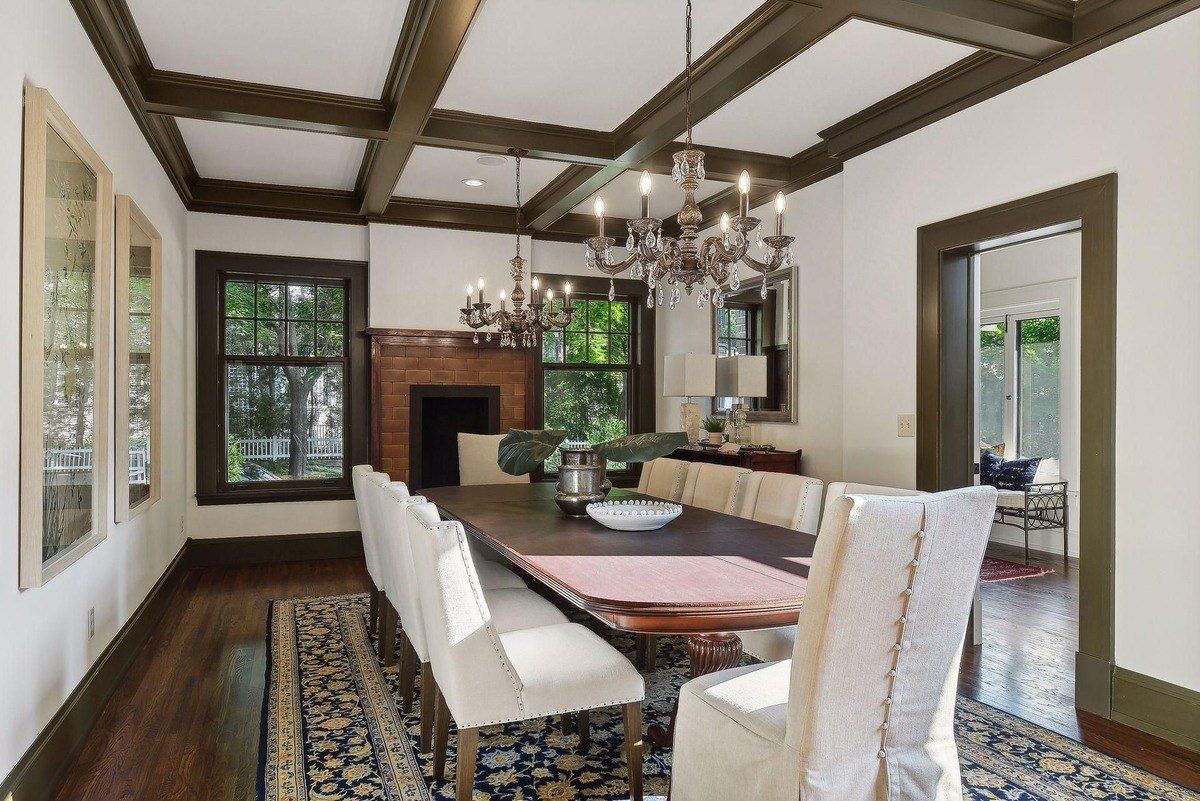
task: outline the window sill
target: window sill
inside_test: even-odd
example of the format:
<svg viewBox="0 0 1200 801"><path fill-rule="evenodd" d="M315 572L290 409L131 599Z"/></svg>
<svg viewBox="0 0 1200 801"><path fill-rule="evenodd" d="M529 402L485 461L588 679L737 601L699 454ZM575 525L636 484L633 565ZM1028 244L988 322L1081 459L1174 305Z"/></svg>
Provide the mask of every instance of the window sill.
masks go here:
<svg viewBox="0 0 1200 801"><path fill-rule="evenodd" d="M346 500L354 500L353 489L342 487L333 488L301 488L293 489L229 491L217 493L196 493L197 505L204 506L262 503L289 503Z"/></svg>

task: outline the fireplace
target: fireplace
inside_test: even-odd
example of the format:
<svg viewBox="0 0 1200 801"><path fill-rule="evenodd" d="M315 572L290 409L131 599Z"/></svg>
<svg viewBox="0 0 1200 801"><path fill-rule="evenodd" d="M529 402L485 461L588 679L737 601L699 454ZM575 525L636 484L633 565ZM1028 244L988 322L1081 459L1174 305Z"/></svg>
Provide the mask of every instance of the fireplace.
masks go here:
<svg viewBox="0 0 1200 801"><path fill-rule="evenodd" d="M410 485L415 489L460 484L457 451L458 433L500 434L500 387L472 385L412 385L410 389L410 460L409 469Z"/></svg>

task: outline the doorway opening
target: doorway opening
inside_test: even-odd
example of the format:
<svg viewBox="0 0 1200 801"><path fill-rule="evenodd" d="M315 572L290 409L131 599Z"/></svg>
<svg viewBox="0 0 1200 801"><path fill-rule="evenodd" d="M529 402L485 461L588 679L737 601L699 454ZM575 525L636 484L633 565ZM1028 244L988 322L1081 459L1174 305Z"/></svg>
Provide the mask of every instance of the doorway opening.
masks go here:
<svg viewBox="0 0 1200 801"><path fill-rule="evenodd" d="M1116 248L1116 175L1110 175L923 227L919 230L917 461L918 488L934 491L972 485L978 480L976 466L982 459L981 443L1003 446L1006 457L1040 450L1061 473L1075 471L1074 496L1062 505L1078 560L1055 575L1076 579L1078 590L1070 605L1078 610L1074 654L1031 667L1025 687L1014 681L1012 698L993 698L996 705L1055 729L1071 723L1075 708L1111 718L1113 637ZM1038 301L1012 294L993 296L990 317L983 297L986 277L980 274L985 255L1066 233L1079 237L1078 290ZM987 631L987 622L1031 617L1019 599L1009 598L1016 608L1005 610L1004 599L980 592L971 634ZM1065 685L1073 685L1073 706L1047 718L1032 708L1042 701L1052 706ZM1070 314L1078 320L1078 346L1063 332L1064 304L1073 304ZM1031 530L1031 544L1051 549L1049 538L1059 531ZM1036 649L1022 648L1009 652L1013 663L1037 661ZM1074 349L1079 369L1063 377L1063 351ZM964 664L993 655L985 647L968 650ZM986 382L980 374L985 356L997 370ZM1016 594L1028 580L995 585ZM1078 419L1077 425L1062 426L1064 410ZM1077 413L1064 405L1078 392ZM1024 531L1021 535L1016 561L1023 562ZM1064 395L1063 383L1077 373L1077 379ZM1055 684L1039 695L1039 684ZM1062 567L1062 554L1050 555Z"/></svg>

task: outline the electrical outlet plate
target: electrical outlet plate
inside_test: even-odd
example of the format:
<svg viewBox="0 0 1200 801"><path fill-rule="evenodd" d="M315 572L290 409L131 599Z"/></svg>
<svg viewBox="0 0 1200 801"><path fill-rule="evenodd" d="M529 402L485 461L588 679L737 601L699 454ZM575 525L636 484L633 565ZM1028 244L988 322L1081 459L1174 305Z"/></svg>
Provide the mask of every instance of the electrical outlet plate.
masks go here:
<svg viewBox="0 0 1200 801"><path fill-rule="evenodd" d="M900 414L897 419L897 435L900 437L915 437L915 414Z"/></svg>

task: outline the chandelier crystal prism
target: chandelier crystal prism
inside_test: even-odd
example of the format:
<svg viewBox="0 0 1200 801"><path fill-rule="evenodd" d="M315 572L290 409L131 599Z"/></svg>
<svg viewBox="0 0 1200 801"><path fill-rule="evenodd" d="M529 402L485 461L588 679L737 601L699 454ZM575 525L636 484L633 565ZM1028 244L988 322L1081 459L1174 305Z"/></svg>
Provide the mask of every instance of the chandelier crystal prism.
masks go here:
<svg viewBox="0 0 1200 801"><path fill-rule="evenodd" d="M762 220L749 216L750 175L743 170L738 182L739 206L737 216L722 215L720 236L711 236L700 243L697 231L704 218L694 196L701 181L705 180L704 153L692 145L691 93L692 89L692 2L687 0L685 22L685 103L686 131L685 148L673 155L672 179L683 189L684 203L676 218L681 233L676 237L664 235L661 219L649 216L651 181L648 171L641 177L641 216L627 221L626 257L619 261L614 253L615 238L605 235L604 200L598 197L594 205L598 234L586 239L585 266L610 275L610 300L615 291L611 277L628 270L631 278L645 280L649 288L646 306L663 305L669 291L669 306L674 309L681 300L681 287L690 295L698 286L697 307L703 307L710 299L717 308L724 307L726 290L737 291L741 283L737 265L744 264L763 277L761 292L765 298L767 289L766 275L782 267L791 267L793 259L791 247L794 237L783 235L784 194L780 193L775 198L775 235L764 237L759 232L757 240L764 253L762 262L749 254L751 236L759 227Z"/></svg>
<svg viewBox="0 0 1200 801"><path fill-rule="evenodd" d="M508 309L506 292L500 291L500 308L493 312L490 303L485 302L483 277L479 279L475 288L468 284L466 288L466 305L460 309L459 322L475 330L474 343L480 342L479 331L484 329L486 341L491 341L494 328L499 334L501 347L532 347L541 331L566 328L573 320L576 313L571 301L571 284L566 282L564 296L560 304L554 303L554 291L548 288L543 295L537 276L532 278L528 305L523 287L525 259L521 256L520 243L522 223L520 181L521 177L521 158L526 151L510 149L509 154L514 156L516 165L516 213L515 217L516 253L509 263L514 286L511 294L512 310Z"/></svg>

